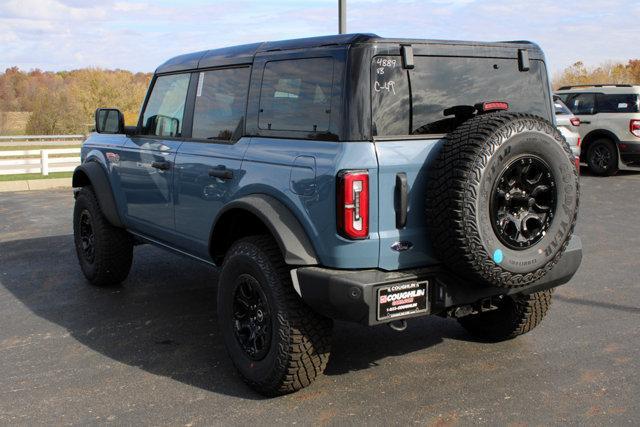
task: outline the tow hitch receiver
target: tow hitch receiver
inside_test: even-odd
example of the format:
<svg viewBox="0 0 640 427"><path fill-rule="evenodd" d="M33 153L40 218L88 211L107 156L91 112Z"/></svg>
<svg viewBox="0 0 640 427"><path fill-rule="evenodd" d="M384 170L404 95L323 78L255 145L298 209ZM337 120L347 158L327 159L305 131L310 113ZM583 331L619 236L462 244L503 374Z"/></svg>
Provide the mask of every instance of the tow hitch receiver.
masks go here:
<svg viewBox="0 0 640 427"><path fill-rule="evenodd" d="M451 308L447 313L448 316L451 317L459 318L474 314L491 311L498 309L498 307L494 303L496 299L499 300L504 297L500 294L499 296L491 297L483 299L473 304L463 305Z"/></svg>

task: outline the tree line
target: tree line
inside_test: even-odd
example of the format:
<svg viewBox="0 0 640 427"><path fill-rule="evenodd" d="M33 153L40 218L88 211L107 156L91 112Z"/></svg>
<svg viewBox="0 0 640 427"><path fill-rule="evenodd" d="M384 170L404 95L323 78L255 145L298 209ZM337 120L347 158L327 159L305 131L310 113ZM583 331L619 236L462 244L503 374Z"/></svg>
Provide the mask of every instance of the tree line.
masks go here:
<svg viewBox="0 0 640 427"><path fill-rule="evenodd" d="M124 113L126 124L131 125L136 124L140 106L145 95L152 73L134 73L124 70L108 70L93 68L56 72L48 72L37 70L26 72L13 67L0 74L0 134L5 133L10 124L8 121L18 121L17 117L25 117L24 124L20 124L20 132L28 134L72 134L89 132L93 126L95 109L99 107L111 107L118 108ZM617 83L640 84L640 58L623 63L610 62L594 67L588 67L582 62L577 62L555 75L553 79L554 89L567 85L606 83Z"/></svg>
<svg viewBox="0 0 640 427"><path fill-rule="evenodd" d="M142 99L145 95L152 73L134 73L123 70L106 70L93 68L56 72L46 72L38 70L26 72L13 67L0 74L0 112L28 112L24 133L29 134L71 134L88 132L93 125L95 109L99 107L112 107L120 109L124 113L126 124L135 124ZM0 120L0 134L4 125ZM5 128L11 124L4 123Z"/></svg>
<svg viewBox="0 0 640 427"><path fill-rule="evenodd" d="M553 83L554 89L568 85L593 84L640 84L640 59L633 59L625 63L607 62L595 67L589 67L580 61L573 64L554 76Z"/></svg>

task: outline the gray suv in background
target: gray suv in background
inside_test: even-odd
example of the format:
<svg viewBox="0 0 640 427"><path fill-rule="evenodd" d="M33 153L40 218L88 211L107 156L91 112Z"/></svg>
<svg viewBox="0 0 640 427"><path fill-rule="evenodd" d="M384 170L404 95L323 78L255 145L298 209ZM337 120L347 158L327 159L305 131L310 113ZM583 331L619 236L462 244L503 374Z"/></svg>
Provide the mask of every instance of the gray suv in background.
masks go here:
<svg viewBox="0 0 640 427"><path fill-rule="evenodd" d="M554 96L554 106L556 117L556 124L558 129L565 138L573 153L576 158L577 162L576 166L578 167L579 165L581 138L579 131L579 127L581 123L580 119L574 115L571 111L562 101L558 96Z"/></svg>

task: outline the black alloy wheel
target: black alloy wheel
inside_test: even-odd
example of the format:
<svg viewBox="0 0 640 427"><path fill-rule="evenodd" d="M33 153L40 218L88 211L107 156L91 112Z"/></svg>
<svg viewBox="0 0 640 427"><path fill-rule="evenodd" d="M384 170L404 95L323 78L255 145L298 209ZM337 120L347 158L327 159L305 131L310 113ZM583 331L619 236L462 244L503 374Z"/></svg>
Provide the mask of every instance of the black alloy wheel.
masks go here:
<svg viewBox="0 0 640 427"><path fill-rule="evenodd" d="M233 302L233 314L234 334L240 346L247 356L253 360L262 360L266 355L270 348L272 336L271 317L267 299L258 282L254 277L248 274L242 274L237 279Z"/></svg>
<svg viewBox="0 0 640 427"><path fill-rule="evenodd" d="M598 144L593 148L592 153L592 160L593 164L604 170L608 169L610 165L613 156L611 152L608 147L603 144Z"/></svg>
<svg viewBox="0 0 640 427"><path fill-rule="evenodd" d="M95 235L92 223L92 218L90 213L87 209L83 209L80 215L79 226L79 231L82 254L87 262L93 263L95 259Z"/></svg>
<svg viewBox="0 0 640 427"><path fill-rule="evenodd" d="M517 250L525 250L536 244L543 238L550 226L555 214L557 196L556 183L550 168L546 162L537 156L527 155L515 159L504 168L495 185L491 207L491 217L494 230L501 242L510 248Z"/></svg>
<svg viewBox="0 0 640 427"><path fill-rule="evenodd" d="M593 142L589 147L587 153L587 163L592 173L601 176L610 176L615 174L618 170L618 152L615 143L608 139L600 139Z"/></svg>

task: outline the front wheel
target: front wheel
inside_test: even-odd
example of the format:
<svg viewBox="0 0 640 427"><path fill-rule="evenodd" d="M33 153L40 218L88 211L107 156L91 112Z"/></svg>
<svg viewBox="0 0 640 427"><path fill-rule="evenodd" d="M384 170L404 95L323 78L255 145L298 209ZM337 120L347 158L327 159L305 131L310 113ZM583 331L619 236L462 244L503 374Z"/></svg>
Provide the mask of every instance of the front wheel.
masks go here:
<svg viewBox="0 0 640 427"><path fill-rule="evenodd" d="M601 176L611 176L618 172L618 153L614 142L607 139L600 139L593 142L589 148L587 155L587 164L592 173Z"/></svg>
<svg viewBox="0 0 640 427"><path fill-rule="evenodd" d="M90 283L97 286L107 286L120 284L126 278L132 265L133 249L133 242L129 233L125 230L111 225L102 213L97 199L92 187L83 187L78 193L75 203L73 221L74 239L77 255L82 272Z"/></svg>
<svg viewBox="0 0 640 427"><path fill-rule="evenodd" d="M264 395L273 396L294 392L307 386L324 371L329 357L332 324L330 320L314 312L306 306L294 290L287 266L276 243L268 236L255 236L242 239L235 243L226 255L219 281L218 298L218 310L219 324L228 353L244 381L255 390Z"/></svg>
<svg viewBox="0 0 640 427"><path fill-rule="evenodd" d="M497 303L498 308L492 311L474 314L458 319L460 324L475 337L486 340L499 341L510 339L526 333L530 331L540 324L547 312L551 303L552 291L548 290L526 295L520 294L505 296Z"/></svg>

